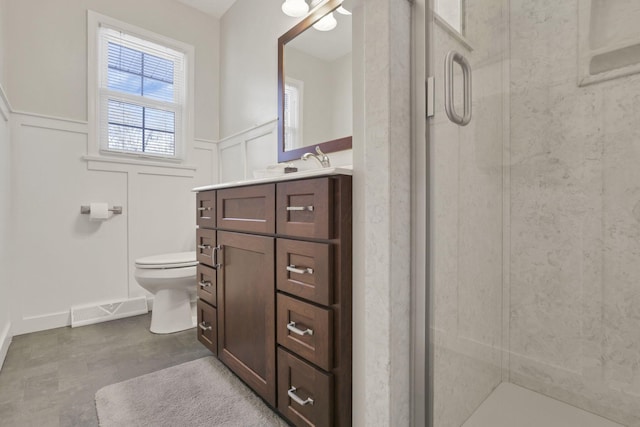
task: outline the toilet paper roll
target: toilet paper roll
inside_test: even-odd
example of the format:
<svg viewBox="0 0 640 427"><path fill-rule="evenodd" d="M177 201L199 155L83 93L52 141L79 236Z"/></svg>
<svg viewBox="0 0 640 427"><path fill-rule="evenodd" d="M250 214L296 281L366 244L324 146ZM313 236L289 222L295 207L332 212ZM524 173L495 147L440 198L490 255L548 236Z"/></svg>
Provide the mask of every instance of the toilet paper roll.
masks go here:
<svg viewBox="0 0 640 427"><path fill-rule="evenodd" d="M106 203L90 203L90 213L89 215L90 221L102 221L108 219L109 215L108 204Z"/></svg>

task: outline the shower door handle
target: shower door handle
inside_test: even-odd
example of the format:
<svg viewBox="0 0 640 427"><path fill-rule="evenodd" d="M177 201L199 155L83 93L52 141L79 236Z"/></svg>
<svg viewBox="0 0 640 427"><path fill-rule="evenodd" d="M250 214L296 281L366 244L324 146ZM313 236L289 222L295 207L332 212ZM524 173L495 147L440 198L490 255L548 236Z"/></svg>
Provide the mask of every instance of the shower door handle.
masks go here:
<svg viewBox="0 0 640 427"><path fill-rule="evenodd" d="M461 54L452 50L447 53L445 60L445 71L444 76L445 90L445 110L447 115L451 121L461 126L465 126L470 122L472 113L472 102L471 67L467 59ZM453 67L454 61L460 65L463 72L463 89L464 113L462 117L456 112L454 104L454 78Z"/></svg>

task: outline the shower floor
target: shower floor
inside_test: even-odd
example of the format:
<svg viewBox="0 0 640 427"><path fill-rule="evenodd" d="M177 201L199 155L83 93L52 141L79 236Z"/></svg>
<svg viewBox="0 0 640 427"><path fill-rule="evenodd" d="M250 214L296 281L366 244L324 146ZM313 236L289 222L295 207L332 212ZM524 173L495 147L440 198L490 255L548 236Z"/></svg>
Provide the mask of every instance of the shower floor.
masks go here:
<svg viewBox="0 0 640 427"><path fill-rule="evenodd" d="M611 421L591 413L543 395L510 383L501 383L472 415L462 427L574 427L625 427L620 424Z"/></svg>

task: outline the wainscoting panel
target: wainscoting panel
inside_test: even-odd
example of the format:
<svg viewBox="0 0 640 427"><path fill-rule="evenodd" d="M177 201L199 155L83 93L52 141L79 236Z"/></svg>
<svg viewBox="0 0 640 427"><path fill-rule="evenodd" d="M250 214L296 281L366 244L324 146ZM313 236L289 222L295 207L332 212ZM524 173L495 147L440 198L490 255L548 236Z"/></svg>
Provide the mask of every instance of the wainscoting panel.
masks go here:
<svg viewBox="0 0 640 427"><path fill-rule="evenodd" d="M146 163L137 159L127 162L106 162L102 159L87 156L88 140L86 123L15 112L12 116L12 163L15 167L12 187L15 192L12 224L15 239L13 288L18 289L12 327L14 335L68 325L70 307L74 305L94 304L147 294L137 284L133 275L135 258L159 253L194 250L194 195L190 188L211 183L214 175L215 144L200 140L191 142L186 164L168 165L158 162ZM92 202L105 202L123 207L122 215L114 215L106 221L92 222L87 215L80 215L80 206Z"/></svg>

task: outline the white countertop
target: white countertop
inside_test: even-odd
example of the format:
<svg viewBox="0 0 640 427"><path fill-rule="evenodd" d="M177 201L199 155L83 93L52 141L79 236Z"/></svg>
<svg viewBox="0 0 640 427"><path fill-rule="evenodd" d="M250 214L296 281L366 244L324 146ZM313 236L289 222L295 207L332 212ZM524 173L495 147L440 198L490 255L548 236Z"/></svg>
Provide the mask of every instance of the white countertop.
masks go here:
<svg viewBox="0 0 640 427"><path fill-rule="evenodd" d="M215 184L193 188L192 191L196 192L210 190L258 184L293 180L323 176L336 175L352 175L353 171L351 166L342 166L338 167L320 168L310 170L306 170L285 174L253 179Z"/></svg>

